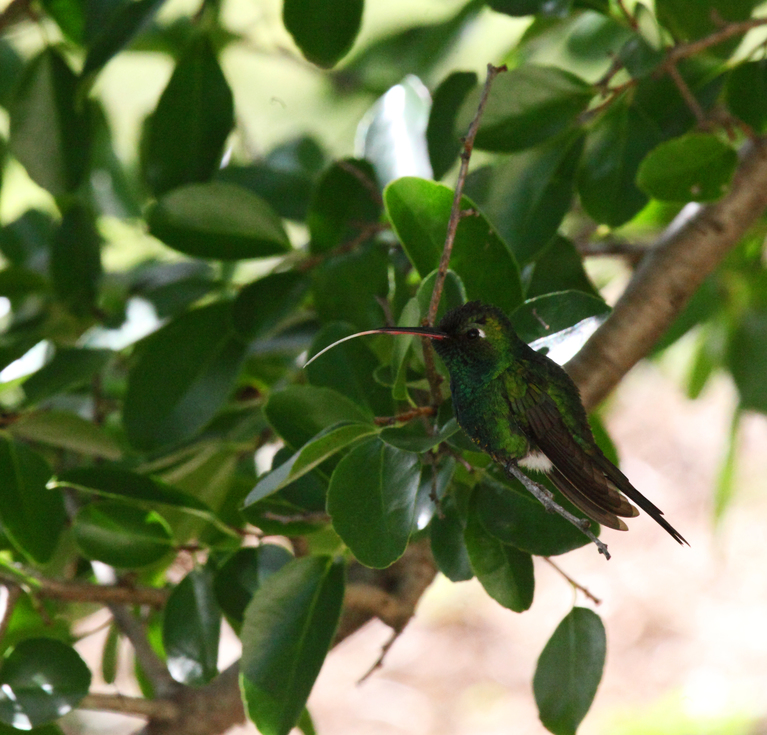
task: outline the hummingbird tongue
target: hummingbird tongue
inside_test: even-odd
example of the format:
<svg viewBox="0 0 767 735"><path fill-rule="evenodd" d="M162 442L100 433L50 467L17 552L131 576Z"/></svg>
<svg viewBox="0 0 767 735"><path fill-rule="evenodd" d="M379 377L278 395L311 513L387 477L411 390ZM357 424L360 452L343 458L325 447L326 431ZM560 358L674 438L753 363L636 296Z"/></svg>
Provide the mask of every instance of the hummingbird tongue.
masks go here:
<svg viewBox="0 0 767 735"><path fill-rule="evenodd" d="M323 354L343 342L359 337L374 334L412 335L423 336L433 339L441 340L449 337L446 333L434 328L428 327L383 327L353 334L343 338L329 345L314 355L304 366L305 368Z"/></svg>

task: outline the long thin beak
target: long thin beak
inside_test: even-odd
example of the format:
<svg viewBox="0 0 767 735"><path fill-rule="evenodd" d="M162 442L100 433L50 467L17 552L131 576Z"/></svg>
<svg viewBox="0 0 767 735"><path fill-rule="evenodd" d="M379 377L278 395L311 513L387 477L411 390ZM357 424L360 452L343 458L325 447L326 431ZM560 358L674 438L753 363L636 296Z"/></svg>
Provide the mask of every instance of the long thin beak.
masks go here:
<svg viewBox="0 0 767 735"><path fill-rule="evenodd" d="M440 340L448 338L448 334L435 328L425 327L383 327L353 334L339 340L329 345L316 354L303 366L306 367L326 352L338 345L346 341L359 337L373 334L414 335Z"/></svg>

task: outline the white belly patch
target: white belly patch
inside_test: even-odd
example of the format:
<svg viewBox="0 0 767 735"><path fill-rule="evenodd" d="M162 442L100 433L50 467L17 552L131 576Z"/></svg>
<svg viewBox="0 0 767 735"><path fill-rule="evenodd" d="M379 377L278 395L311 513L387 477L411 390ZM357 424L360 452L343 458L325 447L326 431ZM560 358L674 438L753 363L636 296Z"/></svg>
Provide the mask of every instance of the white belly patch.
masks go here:
<svg viewBox="0 0 767 735"><path fill-rule="evenodd" d="M551 470L553 464L549 458L539 451L532 451L525 458L518 460L518 464L528 469L545 473Z"/></svg>

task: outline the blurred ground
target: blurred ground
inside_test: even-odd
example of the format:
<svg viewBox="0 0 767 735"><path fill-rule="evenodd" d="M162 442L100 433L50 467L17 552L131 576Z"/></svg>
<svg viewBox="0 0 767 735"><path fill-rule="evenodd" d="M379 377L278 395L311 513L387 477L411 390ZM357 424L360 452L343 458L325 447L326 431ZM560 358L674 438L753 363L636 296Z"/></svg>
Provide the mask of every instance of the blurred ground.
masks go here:
<svg viewBox="0 0 767 735"><path fill-rule="evenodd" d="M603 601L597 608L607 627L608 655L605 673L594 704L578 733L582 735L758 735L767 731L767 530L767 419L749 416L741 430L736 500L716 533L712 533L712 490L724 454L735 395L727 379L716 380L698 401L688 401L673 381L650 363L634 369L617 391L605 420L620 452L623 468L637 487L659 505L692 546L680 548L646 516L633 520L630 533L605 532L613 558L608 563L589 546L558 560L567 572ZM551 633L573 604L592 605L541 559L536 563L536 594L532 609L520 616L504 609L489 598L475 581L453 584L440 577L423 598L417 616L391 650L383 667L359 686L357 682L376 659L390 631L375 621L330 653L308 704L319 735L539 735L546 732L538 720L531 685L536 660ZM83 712L74 727L86 733L126 733L137 729L141 721ZM232 636L222 646L222 666L238 657L237 640ZM252 726L237 733L254 733Z"/></svg>

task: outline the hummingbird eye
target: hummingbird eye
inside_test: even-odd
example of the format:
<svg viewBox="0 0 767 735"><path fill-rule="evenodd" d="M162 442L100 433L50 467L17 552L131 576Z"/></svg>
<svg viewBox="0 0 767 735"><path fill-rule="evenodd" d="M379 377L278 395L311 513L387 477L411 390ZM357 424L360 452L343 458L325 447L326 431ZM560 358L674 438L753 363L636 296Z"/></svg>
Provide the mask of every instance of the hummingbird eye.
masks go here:
<svg viewBox="0 0 767 735"><path fill-rule="evenodd" d="M479 338L484 338L485 334L483 330L476 328L471 328L465 333L466 339L473 340Z"/></svg>

